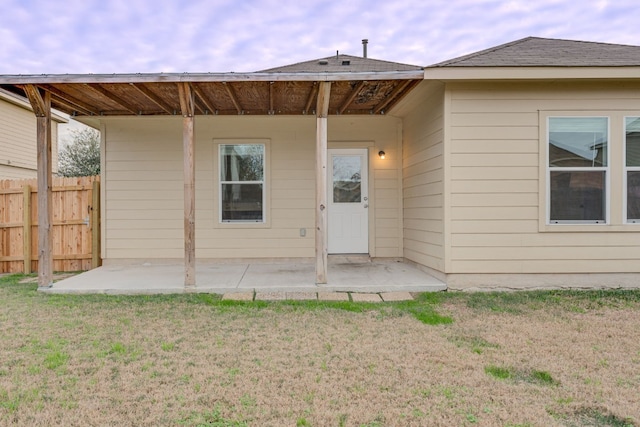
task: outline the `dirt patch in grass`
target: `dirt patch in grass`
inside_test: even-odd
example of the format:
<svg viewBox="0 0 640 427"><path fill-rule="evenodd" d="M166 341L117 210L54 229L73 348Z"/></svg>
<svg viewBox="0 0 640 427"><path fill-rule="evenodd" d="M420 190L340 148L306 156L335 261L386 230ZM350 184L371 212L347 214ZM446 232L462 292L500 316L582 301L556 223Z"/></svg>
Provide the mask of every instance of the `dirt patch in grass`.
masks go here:
<svg viewBox="0 0 640 427"><path fill-rule="evenodd" d="M0 425L73 425L366 426L447 426L456 425L511 426L636 425L640 419L640 303L632 302L591 305L572 301L570 296L541 303L512 304L510 310L494 309L503 305L454 296L424 297L412 305L385 303L382 310L371 306L270 303L223 303L215 297L193 295L146 297L62 296L37 294L32 285L0 281L0 403ZM453 323L429 325L418 320L415 312L447 315Z"/></svg>

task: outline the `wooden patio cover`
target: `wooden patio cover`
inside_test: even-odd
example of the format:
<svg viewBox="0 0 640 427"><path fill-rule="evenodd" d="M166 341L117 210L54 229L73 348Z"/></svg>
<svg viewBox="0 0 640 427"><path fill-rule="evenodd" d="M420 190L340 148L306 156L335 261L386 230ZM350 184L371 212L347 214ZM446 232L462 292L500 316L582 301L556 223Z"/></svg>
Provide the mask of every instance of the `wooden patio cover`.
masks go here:
<svg viewBox="0 0 640 427"><path fill-rule="evenodd" d="M315 115L317 120L316 135L316 283L327 283L327 118L331 115L382 115L387 113L423 79L424 73L422 69L406 71L362 72L294 72L148 74L70 75L0 75L0 87L28 98L37 118L38 177L39 287L51 287L53 275L53 260L51 254L51 107L74 117L178 115L183 116L185 272L185 289L196 286L195 269L195 195L194 116L202 115Z"/></svg>

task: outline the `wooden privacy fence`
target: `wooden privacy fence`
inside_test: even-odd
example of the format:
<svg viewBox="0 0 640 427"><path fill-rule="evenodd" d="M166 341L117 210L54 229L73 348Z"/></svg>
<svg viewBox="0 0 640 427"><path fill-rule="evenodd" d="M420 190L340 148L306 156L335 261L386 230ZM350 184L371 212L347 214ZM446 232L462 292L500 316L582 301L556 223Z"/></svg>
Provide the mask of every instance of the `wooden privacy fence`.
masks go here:
<svg viewBox="0 0 640 427"><path fill-rule="evenodd" d="M101 265L100 250L100 184L98 176L74 178L54 178L52 186L52 231L54 271L71 271L88 270ZM29 180L0 180L0 273L35 272L38 267L37 179Z"/></svg>

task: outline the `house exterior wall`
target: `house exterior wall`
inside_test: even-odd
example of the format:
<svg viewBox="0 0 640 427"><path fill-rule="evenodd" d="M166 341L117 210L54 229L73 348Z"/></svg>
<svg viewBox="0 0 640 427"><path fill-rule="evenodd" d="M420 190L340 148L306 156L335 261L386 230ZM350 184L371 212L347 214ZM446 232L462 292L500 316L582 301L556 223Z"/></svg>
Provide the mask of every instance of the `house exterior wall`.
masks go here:
<svg viewBox="0 0 640 427"><path fill-rule="evenodd" d="M29 109L0 97L0 179L22 179L35 178L37 174L36 129L36 118L33 112ZM57 170L57 122L52 120L52 166L55 173Z"/></svg>
<svg viewBox="0 0 640 427"><path fill-rule="evenodd" d="M421 100L414 105L403 119L403 217L404 221L403 240L405 258L439 272L445 272L444 181L444 84L427 85L423 84L413 97Z"/></svg>
<svg viewBox="0 0 640 427"><path fill-rule="evenodd" d="M447 219L451 231L449 252L450 260L446 270L450 287L481 287L501 284L505 287L560 285L572 286L589 285L585 274L608 273L594 281L601 286L613 286L626 283L640 271L640 225L623 223L623 144L624 134L621 123L624 115L640 115L640 84L627 82L599 83L594 82L516 83L483 83L448 83L445 97L450 104L450 125L446 128L450 166L445 173L451 189L450 214ZM610 116L610 152L609 223L584 225L546 225L546 115L573 115Z"/></svg>
<svg viewBox="0 0 640 427"><path fill-rule="evenodd" d="M247 258L309 258L315 256L314 230L315 224L315 116L197 116L195 120L196 154L196 259ZM103 133L103 189L104 193L103 240L103 256L106 261L150 259L183 259L184 253L182 117L113 117L103 119L101 129ZM370 255L382 257L402 257L401 180L399 176L401 145L401 120L391 117L330 116L328 122L329 148L369 148L370 210ZM267 142L266 184L267 196L267 224L221 224L218 219L218 201L217 142ZM380 149L388 154L384 161L376 156ZM306 236L301 237L300 229L306 230Z"/></svg>

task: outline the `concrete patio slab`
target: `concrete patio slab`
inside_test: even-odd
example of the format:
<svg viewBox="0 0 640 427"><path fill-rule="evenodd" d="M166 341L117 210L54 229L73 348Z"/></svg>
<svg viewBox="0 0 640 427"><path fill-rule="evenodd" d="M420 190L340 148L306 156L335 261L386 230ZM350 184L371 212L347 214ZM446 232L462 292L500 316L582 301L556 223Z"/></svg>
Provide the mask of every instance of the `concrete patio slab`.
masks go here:
<svg viewBox="0 0 640 427"><path fill-rule="evenodd" d="M356 292L379 292L396 291L421 292L427 290L446 290L446 285L439 280L414 266L397 260L377 259L372 260L359 258L354 259L346 258L339 258L329 264L329 284L318 286L324 290Z"/></svg>
<svg viewBox="0 0 640 427"><path fill-rule="evenodd" d="M268 289L274 291L281 291L286 292L292 289L303 291L316 291L315 278L315 266L308 263L304 264L284 263L274 263L272 264L249 264L241 282L238 287L241 289Z"/></svg>
<svg viewBox="0 0 640 427"><path fill-rule="evenodd" d="M199 263L196 267L196 287L187 291L220 294L249 292L264 293L295 293L360 292L369 293L392 292L425 292L446 290L446 285L412 265L392 260L380 259L370 260L366 257L346 258L330 258L327 284L315 285L314 264L305 260L234 262L221 262ZM104 266L55 282L51 288L41 291L52 293L155 294L160 293L184 293L184 266L178 263L168 264L143 263L139 264L116 264Z"/></svg>

